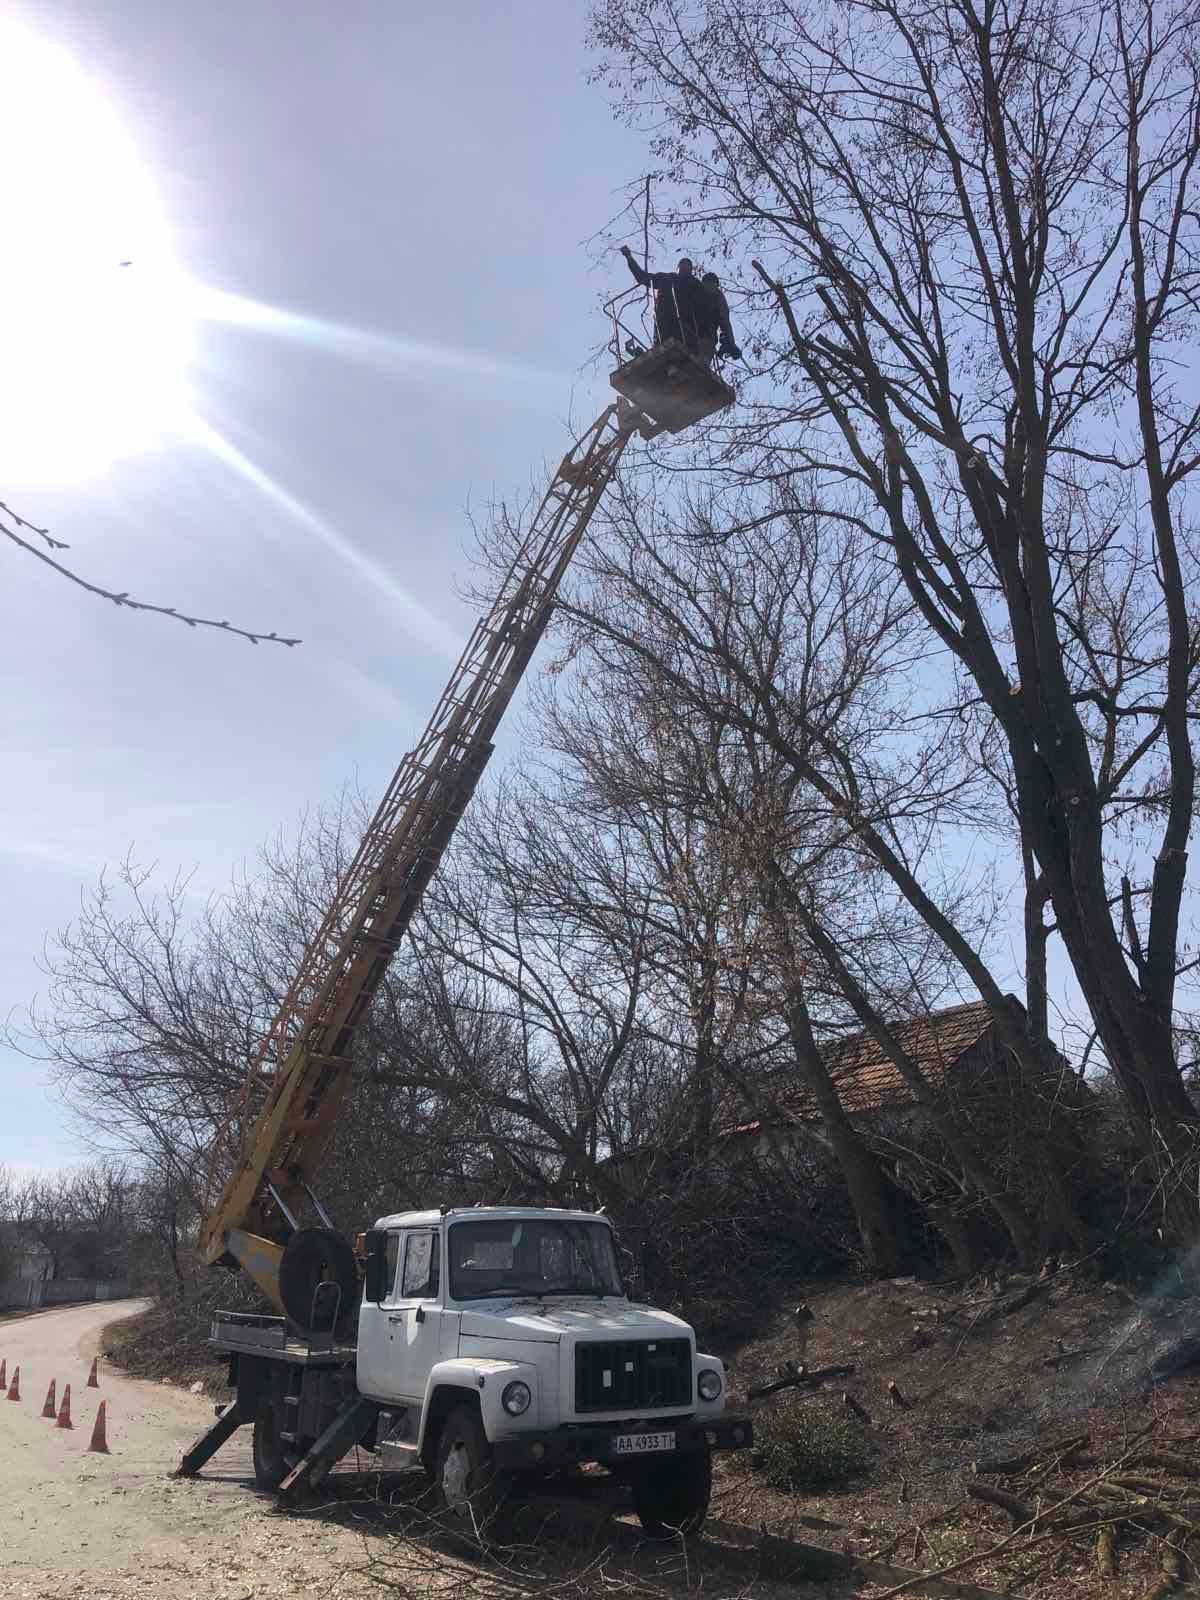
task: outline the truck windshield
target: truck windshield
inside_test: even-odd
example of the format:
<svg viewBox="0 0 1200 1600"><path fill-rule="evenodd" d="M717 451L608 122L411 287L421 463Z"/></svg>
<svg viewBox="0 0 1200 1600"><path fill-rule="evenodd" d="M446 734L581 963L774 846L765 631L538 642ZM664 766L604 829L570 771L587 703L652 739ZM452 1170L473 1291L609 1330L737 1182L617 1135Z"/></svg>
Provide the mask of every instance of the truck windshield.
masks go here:
<svg viewBox="0 0 1200 1600"><path fill-rule="evenodd" d="M619 1295L623 1294L614 1254L611 1231L607 1223L570 1220L509 1218L463 1222L452 1226L449 1233L450 1293L457 1300L515 1295L593 1294Z"/></svg>

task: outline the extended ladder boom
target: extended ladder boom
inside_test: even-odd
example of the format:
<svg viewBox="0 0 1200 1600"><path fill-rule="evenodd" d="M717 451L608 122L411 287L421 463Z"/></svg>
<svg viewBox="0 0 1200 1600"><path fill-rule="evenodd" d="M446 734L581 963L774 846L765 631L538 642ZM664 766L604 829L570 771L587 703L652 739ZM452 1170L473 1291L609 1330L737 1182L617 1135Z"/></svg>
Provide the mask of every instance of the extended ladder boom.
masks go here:
<svg viewBox="0 0 1200 1600"><path fill-rule="evenodd" d="M242 1103L212 1144L213 1163L229 1170L224 1186L200 1228L201 1255L209 1263L241 1264L271 1300L301 1328L315 1327L320 1292L333 1290L332 1319L347 1316L356 1283L350 1249L332 1233L301 1229L299 1219L307 1200L328 1221L310 1185L333 1134L336 1117L350 1081L353 1037L492 753L495 733L547 625L561 580L631 436L679 431L733 403L733 391L681 345L669 343L639 353L609 376L620 398L577 440L558 468L488 614L477 625L423 735L394 775L249 1071Z"/></svg>
<svg viewBox="0 0 1200 1600"><path fill-rule="evenodd" d="M492 753L494 735L545 629L563 576L631 435L647 418L623 401L607 408L563 459L489 613L478 623L418 745L401 761L249 1072L233 1170L201 1229L201 1251L206 1262L236 1259L279 1305L279 1261L306 1198L321 1210L310 1187L350 1080L353 1037ZM244 1125L263 1086L266 1098L251 1126Z"/></svg>

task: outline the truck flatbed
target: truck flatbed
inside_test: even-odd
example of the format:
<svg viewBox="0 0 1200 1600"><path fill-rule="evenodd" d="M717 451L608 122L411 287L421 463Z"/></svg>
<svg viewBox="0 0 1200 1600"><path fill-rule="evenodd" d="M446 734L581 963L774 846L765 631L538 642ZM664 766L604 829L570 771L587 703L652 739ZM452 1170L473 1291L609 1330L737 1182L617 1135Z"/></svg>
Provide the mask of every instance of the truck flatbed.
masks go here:
<svg viewBox="0 0 1200 1600"><path fill-rule="evenodd" d="M290 1333L283 1317L267 1315L221 1312L211 1322L209 1341L211 1346L222 1353L252 1355L300 1366L339 1366L354 1364L357 1356L356 1343L317 1334L304 1338Z"/></svg>

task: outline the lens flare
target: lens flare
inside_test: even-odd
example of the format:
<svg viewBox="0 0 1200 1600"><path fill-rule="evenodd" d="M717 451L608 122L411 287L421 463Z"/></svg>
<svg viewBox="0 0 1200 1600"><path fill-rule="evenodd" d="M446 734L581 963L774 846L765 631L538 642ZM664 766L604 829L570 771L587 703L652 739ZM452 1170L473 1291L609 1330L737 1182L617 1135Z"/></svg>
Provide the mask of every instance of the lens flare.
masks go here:
<svg viewBox="0 0 1200 1600"><path fill-rule="evenodd" d="M429 369L512 382L561 387L565 376L546 369L503 361L483 353L396 335L382 334L275 307L233 293L204 286L193 287L192 311L199 318L281 337L358 362L397 373L409 370Z"/></svg>
<svg viewBox="0 0 1200 1600"><path fill-rule="evenodd" d="M410 626L441 654L450 659L456 658L461 641L444 623L412 597L383 567L276 481L205 420L193 413L181 427L183 434L237 474L362 577L369 585L400 609Z"/></svg>

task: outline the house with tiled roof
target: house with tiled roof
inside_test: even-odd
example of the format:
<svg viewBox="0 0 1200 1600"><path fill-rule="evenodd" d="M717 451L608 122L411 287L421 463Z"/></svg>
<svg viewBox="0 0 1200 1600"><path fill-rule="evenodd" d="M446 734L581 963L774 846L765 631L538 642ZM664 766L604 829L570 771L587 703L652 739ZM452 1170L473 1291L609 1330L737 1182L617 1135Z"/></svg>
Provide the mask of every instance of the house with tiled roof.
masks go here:
<svg viewBox="0 0 1200 1600"><path fill-rule="evenodd" d="M1031 1110L1038 1125L1044 1125L1048 1106L1086 1110L1093 1096L1061 1055L1047 1071L1033 1070L1000 1044L998 1031L985 1002L974 1000L905 1020L888 1020L892 1040L919 1069L928 1088L962 1129L1010 1163L1026 1140ZM888 1052L869 1033L859 1032L821 1044L821 1053L847 1114L868 1134L913 1149L929 1134L926 1115ZM723 1138L731 1155L782 1154L826 1143L822 1120L815 1101L794 1064L788 1062L751 1085L756 1103L727 1106Z"/></svg>
<svg viewBox="0 0 1200 1600"><path fill-rule="evenodd" d="M994 1022L986 1003L976 1000L888 1025L896 1045L916 1064L930 1088L940 1095L962 1094L982 1078L994 1077L998 1060ZM821 1053L846 1112L853 1117L869 1117L914 1105L914 1096L892 1058L869 1033L859 1032L823 1045ZM770 1083L762 1083L763 1098L770 1103L769 1125L776 1128L818 1121L817 1109L805 1087L790 1070L786 1077L777 1072ZM730 1135L751 1138L762 1130L762 1120L755 1117L738 1119L728 1130Z"/></svg>
<svg viewBox="0 0 1200 1600"><path fill-rule="evenodd" d="M917 1068L939 1107L997 1168L1010 1174L1027 1161L1039 1161L1047 1131L1057 1112L1091 1110L1092 1092L1057 1053L1047 1066L1038 1066L1003 1045L987 1004L975 999L906 1019L885 1019L890 1039ZM846 1112L897 1179L905 1166L904 1187L933 1193L948 1183L953 1199L967 1192L950 1176L957 1163L947 1159L940 1117L931 1119L885 1047L865 1030L819 1041L820 1053ZM731 1170L762 1161L793 1176L801 1189L819 1188L838 1167L825 1123L800 1067L783 1047L772 1065L727 1087L713 1127L717 1143L709 1158ZM652 1147L626 1152L616 1164L629 1175L655 1166L659 1182L668 1183L693 1160L690 1146Z"/></svg>

